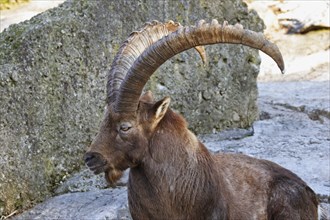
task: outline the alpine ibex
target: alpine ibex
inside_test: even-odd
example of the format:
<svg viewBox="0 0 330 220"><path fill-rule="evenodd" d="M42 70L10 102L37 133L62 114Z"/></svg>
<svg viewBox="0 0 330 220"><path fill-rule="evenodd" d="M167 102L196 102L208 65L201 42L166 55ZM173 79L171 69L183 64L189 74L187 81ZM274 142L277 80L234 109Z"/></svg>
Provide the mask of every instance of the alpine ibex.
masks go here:
<svg viewBox="0 0 330 220"><path fill-rule="evenodd" d="M317 219L318 200L312 189L294 173L272 162L241 155L220 153L212 155L187 127L187 123L182 116L169 109L170 98L166 97L159 101L154 101L151 91L141 95L145 84L158 67L171 57L194 46L205 60L203 45L222 43L242 44L261 50L270 56L277 64L280 70L284 71L284 63L280 52L276 45L270 42L261 34L245 29L240 25L219 24L215 19L210 24L200 20L195 26L183 26L172 21L162 23L155 21L146 25L141 31L133 32L121 47L114 60L108 75L107 90L107 109L99 132L84 157L86 164L96 174L104 172L108 182L113 185L121 176L124 170L130 168L128 187L129 208L133 219L231 219L235 220L268 219Z"/></svg>

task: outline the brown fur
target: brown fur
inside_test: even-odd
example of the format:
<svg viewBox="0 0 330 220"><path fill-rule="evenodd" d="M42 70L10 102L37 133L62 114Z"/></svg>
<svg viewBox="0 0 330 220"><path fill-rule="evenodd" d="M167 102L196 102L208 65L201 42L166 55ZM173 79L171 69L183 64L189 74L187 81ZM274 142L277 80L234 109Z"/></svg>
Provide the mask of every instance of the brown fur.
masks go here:
<svg viewBox="0 0 330 220"><path fill-rule="evenodd" d="M110 105L99 133L85 157L87 163L96 173L105 172L110 183L114 183L119 177L118 173L130 167L128 190L129 206L131 214L134 219L241 219L317 219L317 208L318 202L315 194L301 179L291 172L270 161L260 160L243 155L235 154L211 154L205 147L187 128L187 124L181 116L168 109L169 99L164 99L154 104L151 94L146 94L141 99L138 112L125 115L114 113ZM131 127L128 131L123 131L127 122ZM123 126L123 130L117 128Z"/></svg>

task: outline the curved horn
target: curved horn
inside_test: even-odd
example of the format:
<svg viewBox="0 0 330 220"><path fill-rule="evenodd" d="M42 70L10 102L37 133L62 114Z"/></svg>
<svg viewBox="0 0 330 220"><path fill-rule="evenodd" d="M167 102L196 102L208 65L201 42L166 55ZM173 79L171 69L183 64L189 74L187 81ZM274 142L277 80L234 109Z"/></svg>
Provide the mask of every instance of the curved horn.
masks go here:
<svg viewBox="0 0 330 220"><path fill-rule="evenodd" d="M219 24L217 20L213 20L209 25L202 20L197 23L197 26L184 27L180 28L175 32L164 37L149 47L141 54L128 71L126 78L121 85L119 95L115 104L115 112L129 112L136 111L138 106L139 98L146 83L150 77L157 69L161 65L167 60L173 56L185 50L201 45L205 45L221 43L225 43L240 44L252 47L260 50L267 54L275 61L282 72L284 72L284 62L281 54L277 46L266 39L263 34L254 32L243 28L241 24L236 24L235 26L229 25L225 21L223 25Z"/></svg>
<svg viewBox="0 0 330 220"><path fill-rule="evenodd" d="M141 54L147 48L154 43L165 36L177 30L181 25L180 23L169 21L165 23L161 23L157 21L153 21L150 23L146 23L145 27L142 30L131 33L127 40L123 43L115 57L110 70L108 74L107 89L107 102L111 103L115 101L119 91L122 82L126 76L127 72L131 67L134 62ZM202 59L204 63L206 59L204 47L196 47L196 48Z"/></svg>

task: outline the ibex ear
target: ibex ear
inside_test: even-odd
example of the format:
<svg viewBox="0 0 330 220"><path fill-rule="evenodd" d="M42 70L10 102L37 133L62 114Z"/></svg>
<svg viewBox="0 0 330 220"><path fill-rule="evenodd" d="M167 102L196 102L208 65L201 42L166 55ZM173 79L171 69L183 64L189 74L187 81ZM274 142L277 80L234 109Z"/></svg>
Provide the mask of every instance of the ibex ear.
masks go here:
<svg viewBox="0 0 330 220"><path fill-rule="evenodd" d="M162 119L165 114L166 113L170 103L170 97L166 97L161 100L155 103L152 109L153 109L154 117L154 119L158 121Z"/></svg>
<svg viewBox="0 0 330 220"><path fill-rule="evenodd" d="M150 90L146 92L140 97L140 101L148 103L150 103L154 102L154 98L152 93Z"/></svg>

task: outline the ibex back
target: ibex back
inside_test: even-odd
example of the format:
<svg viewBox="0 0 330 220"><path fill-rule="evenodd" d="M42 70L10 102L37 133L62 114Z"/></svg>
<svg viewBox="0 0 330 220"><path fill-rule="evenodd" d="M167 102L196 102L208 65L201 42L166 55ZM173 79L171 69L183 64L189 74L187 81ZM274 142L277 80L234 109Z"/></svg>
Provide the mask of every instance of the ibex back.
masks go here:
<svg viewBox="0 0 330 220"><path fill-rule="evenodd" d="M104 172L108 182L113 185L121 176L123 171L130 168L128 187L129 208L133 219L248 219L317 219L318 200L311 188L294 173L272 162L236 154L211 154L188 128L185 118L169 109L170 97L155 102L150 91L141 96L144 85L159 66L174 55L194 47L205 61L205 53L203 45L222 43L242 44L259 49L272 57L283 72L284 64L281 54L276 45L270 42L261 34L245 29L240 25L231 26L226 24L221 25L214 19L210 24L200 20L196 26L185 27L171 21L165 23L153 22L146 25L141 31L132 33L122 46L115 58L108 76L107 93L107 109L99 132L84 158L89 168L97 174Z"/></svg>

